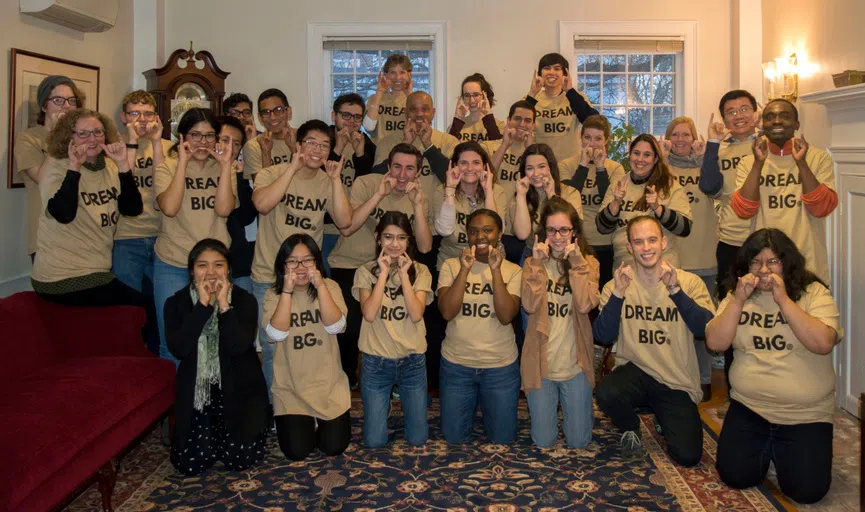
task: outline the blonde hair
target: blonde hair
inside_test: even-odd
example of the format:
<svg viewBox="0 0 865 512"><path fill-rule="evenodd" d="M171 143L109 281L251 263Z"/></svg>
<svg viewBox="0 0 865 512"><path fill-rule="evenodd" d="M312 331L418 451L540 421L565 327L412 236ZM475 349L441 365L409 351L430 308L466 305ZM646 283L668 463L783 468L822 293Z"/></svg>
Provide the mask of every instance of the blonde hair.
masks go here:
<svg viewBox="0 0 865 512"><path fill-rule="evenodd" d="M672 135L672 133L676 126L686 123L689 125L689 129L694 140L698 140L698 133L694 122L692 118L685 116L681 116L672 120L668 125L666 129L665 138L669 140Z"/></svg>
<svg viewBox="0 0 865 512"><path fill-rule="evenodd" d="M101 123L105 132L105 144L109 144L119 141L115 125L109 117L101 113L87 109L80 108L69 112L62 116L48 136L46 143L47 149L47 153L52 157L58 159L68 158L68 147L75 131L75 125L79 119L95 118Z"/></svg>
<svg viewBox="0 0 865 512"><path fill-rule="evenodd" d="M156 111L157 107L157 103L153 95L146 91L142 90L136 90L126 95L123 100L122 104L122 108L124 112L129 104L151 105Z"/></svg>

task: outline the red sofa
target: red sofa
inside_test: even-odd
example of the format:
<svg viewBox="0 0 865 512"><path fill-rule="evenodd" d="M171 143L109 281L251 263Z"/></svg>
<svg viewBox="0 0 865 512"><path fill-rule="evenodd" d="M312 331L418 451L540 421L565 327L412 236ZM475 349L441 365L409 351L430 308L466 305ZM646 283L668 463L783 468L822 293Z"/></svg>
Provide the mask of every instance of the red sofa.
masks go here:
<svg viewBox="0 0 865 512"><path fill-rule="evenodd" d="M80 486L97 476L103 496L103 508L111 510L110 497L114 482L116 457L173 405L175 366L154 356L144 347L140 332L146 318L143 309L128 307L94 308L65 307L46 302L30 291L0 299L0 458L0 511L40 512L54 509Z"/></svg>

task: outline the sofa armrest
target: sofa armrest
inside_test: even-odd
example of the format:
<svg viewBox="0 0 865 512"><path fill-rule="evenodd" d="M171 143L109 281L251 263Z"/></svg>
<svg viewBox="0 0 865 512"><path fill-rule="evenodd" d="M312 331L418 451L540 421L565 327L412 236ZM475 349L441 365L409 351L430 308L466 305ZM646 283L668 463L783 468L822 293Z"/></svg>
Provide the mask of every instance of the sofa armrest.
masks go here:
<svg viewBox="0 0 865 512"><path fill-rule="evenodd" d="M59 353L66 357L123 356L143 356L150 355L142 339L141 331L146 319L146 314L143 308L128 306L94 307L73 307L54 304L43 301L39 309L44 324Z"/></svg>

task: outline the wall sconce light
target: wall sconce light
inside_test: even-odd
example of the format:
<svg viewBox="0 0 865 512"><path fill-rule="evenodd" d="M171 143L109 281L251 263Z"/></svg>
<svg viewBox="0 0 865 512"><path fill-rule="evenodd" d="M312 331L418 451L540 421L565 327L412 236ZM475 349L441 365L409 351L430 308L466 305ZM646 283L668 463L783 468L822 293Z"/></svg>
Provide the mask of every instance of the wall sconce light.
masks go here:
<svg viewBox="0 0 865 512"><path fill-rule="evenodd" d="M762 64L764 79L764 92L770 101L780 98L793 102L797 100L799 95L798 80L800 72L800 67L796 53L792 53L786 58L777 58L773 60Z"/></svg>

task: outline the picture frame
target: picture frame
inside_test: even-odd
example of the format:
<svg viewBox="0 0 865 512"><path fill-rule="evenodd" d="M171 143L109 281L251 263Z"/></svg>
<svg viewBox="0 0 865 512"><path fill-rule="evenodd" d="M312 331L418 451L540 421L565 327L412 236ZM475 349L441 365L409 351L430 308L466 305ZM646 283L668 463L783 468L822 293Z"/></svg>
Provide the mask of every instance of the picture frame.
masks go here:
<svg viewBox="0 0 865 512"><path fill-rule="evenodd" d="M52 75L63 75L72 79L85 96L84 107L99 111L100 67L41 54L12 47L11 54L9 129L7 187L11 189L24 187L24 183L17 174L14 159L14 145L20 133L35 125L41 106L37 105L37 94L38 86L45 77Z"/></svg>

